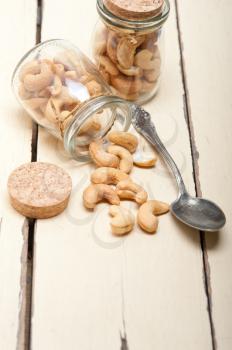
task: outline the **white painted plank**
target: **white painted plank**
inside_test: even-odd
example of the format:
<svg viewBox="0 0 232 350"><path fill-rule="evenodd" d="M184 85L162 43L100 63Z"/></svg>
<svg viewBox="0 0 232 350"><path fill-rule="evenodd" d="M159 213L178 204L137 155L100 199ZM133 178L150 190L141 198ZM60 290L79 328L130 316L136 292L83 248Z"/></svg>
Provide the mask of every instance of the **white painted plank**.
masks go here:
<svg viewBox="0 0 232 350"><path fill-rule="evenodd" d="M0 177L0 195L1 199L0 206L1 225L0 236L0 348L6 350L15 350L17 346L22 339L19 335L20 331L19 319L23 311L23 306L22 301L24 296L22 293L24 281L21 278L21 272L25 257L23 249L25 236L28 230L24 226L24 217L20 216L10 207L7 194L7 178L10 172L17 166L24 162L30 161L31 141L31 121L22 110L13 95L11 89L11 75L16 64L21 57L35 42L36 18L36 1L27 0L23 1L19 1L7 0L1 7L0 33L1 41L0 69L1 73L0 86L0 111L1 115L0 140L0 162L1 166Z"/></svg>
<svg viewBox="0 0 232 350"><path fill-rule="evenodd" d="M62 151L61 145L42 130L39 138L38 159L53 162L62 166L72 175L75 188L68 210L59 217L45 221L38 221L35 240L34 299L32 326L32 349L54 348L60 350L65 348L90 349L120 349L120 335L127 338L129 350L174 349L211 350L211 341L202 274L202 261L198 233L191 230L176 222L170 215L161 218L159 232L154 236L147 236L138 229L125 239L117 240L111 237L108 226L107 205L99 205L95 217L89 217L86 211L82 208L81 193L86 184L86 179L91 170L90 166L82 165L68 159ZM179 61L178 41L174 8L172 0L172 12L167 27L166 39L167 43L167 63L160 92L156 99L146 107L152 114L161 136L169 146L171 152L182 169L184 178L190 191L194 192L192 173L192 164L187 127L184 117L183 102L183 91ZM89 42L96 18L95 1L76 2L71 0L61 3L49 0L45 2L43 22L42 38L63 37L72 41L86 52L90 52ZM134 169L133 176L144 184L151 194L158 198L171 202L176 196L175 183L160 161L155 171Z"/></svg>
<svg viewBox="0 0 232 350"><path fill-rule="evenodd" d="M213 318L218 349L228 350L232 349L232 277L231 273L232 255L232 207L231 203L232 187L231 175L232 171L232 142L231 138L232 122L232 106L231 102L232 80L232 36L231 25L232 3L228 0L218 2L199 0L196 7L194 2L179 1L180 22L184 51L185 66L187 77L187 81L190 98L191 116L199 158L198 161L200 186L203 195L217 202L225 211L227 218L227 226L218 234L207 234L207 248L212 296Z"/></svg>

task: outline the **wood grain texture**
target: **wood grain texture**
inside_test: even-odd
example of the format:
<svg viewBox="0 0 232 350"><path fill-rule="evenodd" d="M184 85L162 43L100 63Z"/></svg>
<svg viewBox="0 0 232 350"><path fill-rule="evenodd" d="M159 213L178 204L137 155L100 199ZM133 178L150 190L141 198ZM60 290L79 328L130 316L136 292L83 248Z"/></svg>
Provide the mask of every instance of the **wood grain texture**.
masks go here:
<svg viewBox="0 0 232 350"><path fill-rule="evenodd" d="M231 235L232 221L232 207L231 203L232 187L231 175L232 171L232 150L231 146L232 114L231 96L232 86L232 37L231 24L232 4L229 0L220 2L200 0L197 7L193 2L178 1L181 35L184 48L183 52L189 99L189 109L195 142L199 155L196 160L196 169L199 179L198 190L205 196L217 202L225 211L227 218L227 225L220 233L212 234L206 234L206 260L211 302L215 345L219 349L228 350L232 348L232 318L231 314L232 308L232 278L230 269L232 258L232 239Z"/></svg>
<svg viewBox="0 0 232 350"><path fill-rule="evenodd" d="M0 130L0 160L1 164L0 181L0 195L1 199L0 206L1 225L0 230L0 340L0 348L6 350L22 349L23 343L22 335L23 335L25 285L24 274L26 261L25 260L27 251L26 247L27 227L24 223L25 219L14 211L10 206L7 191L7 180L8 176L12 170L23 162L30 161L31 155L31 121L22 110L16 100L11 90L11 77L16 64L24 53L35 43L36 21L36 1L27 0L23 1L16 1L10 0L1 5L1 19L0 23L1 47L0 70L1 70L0 89L1 92L0 97L1 125Z"/></svg>
<svg viewBox="0 0 232 350"><path fill-rule="evenodd" d="M39 132L38 160L53 162L64 167L72 176L74 188L69 207L61 216L45 221L38 221L35 239L35 257L32 332L32 350L48 348L58 350L78 348L83 350L96 349L109 349L152 350L156 348L160 350L178 349L207 350L211 349L211 337L207 309L207 301L204 289L202 258L198 232L187 228L183 225L178 223L169 215L162 217L157 235L148 237L138 228L130 235L123 239L116 239L110 234L108 213L108 207L104 204L99 205L94 215L88 213L83 207L80 199L83 189L88 185L88 178L93 166L80 164L68 158L62 149L62 145L44 131ZM184 115L183 92L174 2L171 0L172 10L166 29L166 67L160 91L156 99L145 107L151 112L161 137L165 142L180 167L189 190L194 193L193 171L188 130ZM62 37L71 40L87 53L91 53L90 46L91 32L97 17L94 0L79 3L72 0L57 3L53 0L45 0L42 33L43 40L55 37ZM163 163L159 161L155 170L134 169L132 176L148 190L150 197L170 202L174 200L177 194L175 184ZM136 205L126 203L135 212Z"/></svg>

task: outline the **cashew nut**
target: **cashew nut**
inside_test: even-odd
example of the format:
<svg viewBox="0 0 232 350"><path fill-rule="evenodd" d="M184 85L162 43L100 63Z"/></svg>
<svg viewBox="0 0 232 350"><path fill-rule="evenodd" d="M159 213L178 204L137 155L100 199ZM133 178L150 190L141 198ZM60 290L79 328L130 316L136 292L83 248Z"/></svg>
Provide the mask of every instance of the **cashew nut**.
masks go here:
<svg viewBox="0 0 232 350"><path fill-rule="evenodd" d="M119 65L117 65L117 67L119 71L127 76L136 76L141 77L143 72L143 71L140 67L132 66L128 69L126 69L122 67Z"/></svg>
<svg viewBox="0 0 232 350"><path fill-rule="evenodd" d="M37 60L33 60L33 61L28 62L24 64L21 68L20 72L19 73L19 78L22 82L23 81L26 75L29 74L36 75L34 74L39 74L41 69L40 64Z"/></svg>
<svg viewBox="0 0 232 350"><path fill-rule="evenodd" d="M92 184L86 188L83 194L83 200L84 206L88 209L94 209L97 204L103 200L107 200L110 204L116 205L120 205L120 200L116 193L114 189L113 189L109 186L105 184Z"/></svg>
<svg viewBox="0 0 232 350"><path fill-rule="evenodd" d="M135 65L145 70L151 70L156 68L157 64L157 60L160 60L156 57L154 57L152 52L146 49L142 50L135 55L135 59L134 61Z"/></svg>
<svg viewBox="0 0 232 350"><path fill-rule="evenodd" d="M141 91L142 93L146 93L150 92L154 89L156 85L155 82L149 82L145 80L142 80L142 84Z"/></svg>
<svg viewBox="0 0 232 350"><path fill-rule="evenodd" d="M143 152L139 149L134 153L133 158L134 164L140 167L145 168L153 167L156 163L158 158L154 152Z"/></svg>
<svg viewBox="0 0 232 350"><path fill-rule="evenodd" d="M42 90L37 93L38 97L42 97L47 98L51 97L51 94L49 90L48 91L48 87L46 87L46 88Z"/></svg>
<svg viewBox="0 0 232 350"><path fill-rule="evenodd" d="M120 181L117 185L116 190L118 195L120 199L128 199L136 201L139 205L140 205L146 202L148 197L147 193L143 188L143 187L135 183L130 180L126 179L127 180Z"/></svg>
<svg viewBox="0 0 232 350"><path fill-rule="evenodd" d="M157 229L158 225L158 219L156 215L161 215L167 213L169 210L169 205L163 202L161 202L154 200L150 200L145 203L140 207L138 212L137 219L139 226L145 231L149 233L155 233Z"/></svg>
<svg viewBox="0 0 232 350"><path fill-rule="evenodd" d="M133 65L135 53L138 46L142 45L140 44L146 39L142 36L138 37L133 37L127 36L129 37L122 37L119 41L117 48L117 59L121 67L128 69Z"/></svg>
<svg viewBox="0 0 232 350"><path fill-rule="evenodd" d="M92 118L87 120L81 128L79 132L79 135L87 134L91 134L96 132L100 130L101 128L101 124L96 117L92 117Z"/></svg>
<svg viewBox="0 0 232 350"><path fill-rule="evenodd" d="M90 74L87 73L83 75L79 78L79 82L82 84L85 84L89 82L94 79L94 76Z"/></svg>
<svg viewBox="0 0 232 350"><path fill-rule="evenodd" d="M63 81L65 72L64 65L60 63L56 63L58 64L54 64L54 68L55 74L59 76L62 81Z"/></svg>
<svg viewBox="0 0 232 350"><path fill-rule="evenodd" d="M22 82L19 86L18 91L19 96L24 100L24 99L28 99L32 97L33 95L34 94L26 90L23 83Z"/></svg>
<svg viewBox="0 0 232 350"><path fill-rule="evenodd" d="M78 79L78 76L76 71L72 70L73 71L67 71L64 73L64 77L67 79L76 80Z"/></svg>
<svg viewBox="0 0 232 350"><path fill-rule="evenodd" d="M46 89L51 93L52 96L56 96L60 94L62 89L62 82L59 76L55 74L52 86L50 86Z"/></svg>
<svg viewBox="0 0 232 350"><path fill-rule="evenodd" d="M64 66L65 70L71 70L71 71L75 69L75 66L73 62L71 62L67 54L67 51L65 51L58 53L54 58L54 62L57 64L62 64Z"/></svg>
<svg viewBox="0 0 232 350"><path fill-rule="evenodd" d="M67 86L62 86L61 92L57 97L53 98L60 101L59 102L61 106L66 105L70 105L77 104L79 103L79 99L78 101L77 97L73 96Z"/></svg>
<svg viewBox="0 0 232 350"><path fill-rule="evenodd" d="M133 158L131 154L126 148L116 145L110 145L108 148L108 152L120 158L119 169L124 172L126 173L130 173L133 167Z"/></svg>
<svg viewBox="0 0 232 350"><path fill-rule="evenodd" d="M62 137L64 136L64 132L65 130L73 119L73 114L69 111L65 110L61 112L58 117L59 126L61 133Z"/></svg>
<svg viewBox="0 0 232 350"><path fill-rule="evenodd" d="M138 145L138 140L136 136L128 132L113 131L108 134L108 140L113 143L123 147L129 150L129 152L134 153Z"/></svg>
<svg viewBox="0 0 232 350"><path fill-rule="evenodd" d="M53 80L54 75L49 64L45 62L42 62L41 64L41 68L40 73L36 74L26 74L24 78L24 83L25 87L27 90L32 92L39 91L45 88L51 84Z"/></svg>
<svg viewBox="0 0 232 350"><path fill-rule="evenodd" d="M119 169L112 168L106 167L102 167L97 169L92 173L91 177L91 181L94 183L99 184L110 184L115 185L119 182L125 179L127 179L129 178L128 174L127 174L123 172Z"/></svg>
<svg viewBox="0 0 232 350"><path fill-rule="evenodd" d="M146 39L145 40L142 44L140 48L143 49L147 49L153 53L155 53L155 52L157 48L156 41L157 43L158 37L158 32L156 31L146 35Z"/></svg>
<svg viewBox="0 0 232 350"><path fill-rule="evenodd" d="M110 59L109 57L105 56L99 56L98 61L99 61L99 65L103 67L111 76L116 76L120 73L119 72L117 68L114 64Z"/></svg>
<svg viewBox="0 0 232 350"><path fill-rule="evenodd" d="M99 70L105 81L109 84L110 84L110 81L111 77L109 73L102 67L100 67Z"/></svg>
<svg viewBox="0 0 232 350"><path fill-rule="evenodd" d="M117 205L112 205L109 210L109 214L113 217L111 220L111 226L112 232L114 235L121 236L125 234L130 232L133 228L135 223L135 220L133 215L130 210L121 207Z"/></svg>
<svg viewBox="0 0 232 350"><path fill-rule="evenodd" d="M108 55L112 62L117 63L117 52L118 38L115 32L110 31L108 35L106 51L107 51L107 55Z"/></svg>
<svg viewBox="0 0 232 350"><path fill-rule="evenodd" d="M28 107L35 110L35 109L39 108L43 105L47 105L46 104L48 100L47 98L43 98L35 97L36 98L32 98L24 101Z"/></svg>
<svg viewBox="0 0 232 350"><path fill-rule="evenodd" d="M89 81L86 85L86 86L88 90L90 95L92 96L96 96L102 93L102 88L100 84L94 80Z"/></svg>
<svg viewBox="0 0 232 350"><path fill-rule="evenodd" d="M158 60L156 60L157 66L155 69L151 70L144 70L144 75L145 79L149 82L157 82L155 81L159 78L160 72L160 61Z"/></svg>
<svg viewBox="0 0 232 350"><path fill-rule="evenodd" d="M140 91L142 87L142 83L140 79L136 77L128 77L121 74L122 75L115 76L111 76L111 83L114 88L125 94L132 94L140 92Z"/></svg>
<svg viewBox="0 0 232 350"><path fill-rule="evenodd" d="M97 166L102 167L106 167L117 168L119 165L119 159L116 155L106 152L103 147L103 141L101 140L97 141L95 141L91 143L90 142L89 150L90 156Z"/></svg>
<svg viewBox="0 0 232 350"><path fill-rule="evenodd" d="M50 98L48 101L45 111L45 115L48 120L53 123L57 123L58 119L59 119L60 111L60 104L59 100L58 100L54 98Z"/></svg>
<svg viewBox="0 0 232 350"><path fill-rule="evenodd" d="M120 97L130 101L134 101L138 100L139 96L139 93L129 94L125 94L121 92L120 93L119 91L115 93Z"/></svg>

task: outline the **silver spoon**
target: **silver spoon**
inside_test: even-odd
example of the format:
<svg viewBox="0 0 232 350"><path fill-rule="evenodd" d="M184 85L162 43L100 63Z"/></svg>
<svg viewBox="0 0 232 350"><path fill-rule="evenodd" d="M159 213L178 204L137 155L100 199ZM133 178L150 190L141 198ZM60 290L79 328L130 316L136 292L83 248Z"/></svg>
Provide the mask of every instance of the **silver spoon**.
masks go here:
<svg viewBox="0 0 232 350"><path fill-rule="evenodd" d="M217 231L225 225L226 221L225 215L221 209L214 203L208 200L202 198L189 196L179 170L176 164L161 141L151 120L150 114L142 108L138 106L133 106L133 112L132 123L135 129L147 140L154 146L155 146L161 155L162 155L172 171L177 183L179 190L179 196L171 205L171 211L174 216L182 222L189 226L202 231Z"/></svg>

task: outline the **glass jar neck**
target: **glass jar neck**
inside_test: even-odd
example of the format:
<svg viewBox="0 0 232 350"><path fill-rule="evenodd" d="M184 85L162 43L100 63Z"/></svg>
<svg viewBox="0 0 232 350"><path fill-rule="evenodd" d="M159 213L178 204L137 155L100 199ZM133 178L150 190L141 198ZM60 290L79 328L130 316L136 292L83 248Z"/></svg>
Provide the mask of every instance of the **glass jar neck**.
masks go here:
<svg viewBox="0 0 232 350"><path fill-rule="evenodd" d="M97 139L103 138L107 133L113 129L119 131L127 131L130 127L132 116L132 104L129 102L116 96L101 96L92 99L85 103L82 107L78 109L72 121L65 131L64 136L64 146L67 152L75 159L79 161L88 161L89 157L88 152L86 153L82 152L82 148L88 151L88 144L93 141ZM99 115L100 119L102 113L103 115L105 111L107 114L107 121L97 134L93 134L88 140L88 143L85 144L81 143L81 131L86 122L90 121L94 116Z"/></svg>
<svg viewBox="0 0 232 350"><path fill-rule="evenodd" d="M169 0L164 0L163 8L161 12L156 16L148 19L142 20L127 20L116 16L111 12L104 6L103 0L97 0L97 10L101 18L102 18L106 25L119 28L119 29L129 31L143 32L147 32L155 30L160 28L164 24L168 17L170 10L170 5Z"/></svg>

